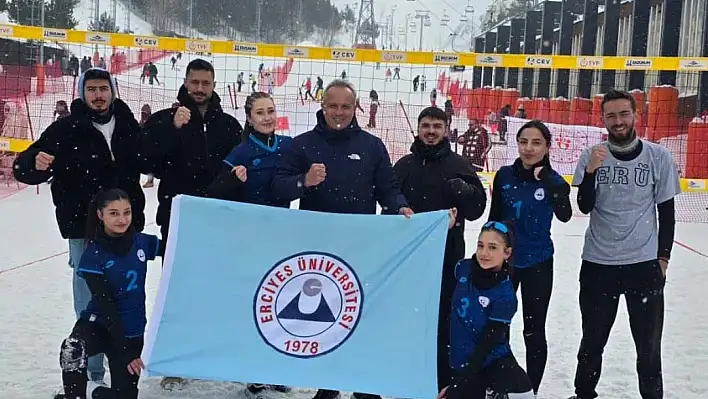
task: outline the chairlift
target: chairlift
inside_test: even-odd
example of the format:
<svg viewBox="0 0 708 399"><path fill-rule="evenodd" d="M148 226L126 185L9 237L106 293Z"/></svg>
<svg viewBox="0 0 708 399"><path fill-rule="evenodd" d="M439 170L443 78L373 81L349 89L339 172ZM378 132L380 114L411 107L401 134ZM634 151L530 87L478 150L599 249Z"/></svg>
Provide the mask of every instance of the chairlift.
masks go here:
<svg viewBox="0 0 708 399"><path fill-rule="evenodd" d="M426 15L424 19L424 24L422 24L426 27L430 27L432 24L432 23L431 19L429 15Z"/></svg>
<svg viewBox="0 0 708 399"><path fill-rule="evenodd" d="M405 34L405 29L401 26L400 25L398 29L399 35L401 35Z"/></svg>
<svg viewBox="0 0 708 399"><path fill-rule="evenodd" d="M473 14L474 12L474 7L470 4L468 4L465 9L465 13L468 14Z"/></svg>
<svg viewBox="0 0 708 399"><path fill-rule="evenodd" d="M448 25L450 21L450 17L444 12L440 22L441 27L442 26L448 26Z"/></svg>
<svg viewBox="0 0 708 399"><path fill-rule="evenodd" d="M416 21L412 21L409 23L409 27L412 29L415 29L417 25L415 22Z"/></svg>
<svg viewBox="0 0 708 399"><path fill-rule="evenodd" d="M467 16L463 15L461 15L459 19L459 22L462 23L467 23L469 20Z"/></svg>

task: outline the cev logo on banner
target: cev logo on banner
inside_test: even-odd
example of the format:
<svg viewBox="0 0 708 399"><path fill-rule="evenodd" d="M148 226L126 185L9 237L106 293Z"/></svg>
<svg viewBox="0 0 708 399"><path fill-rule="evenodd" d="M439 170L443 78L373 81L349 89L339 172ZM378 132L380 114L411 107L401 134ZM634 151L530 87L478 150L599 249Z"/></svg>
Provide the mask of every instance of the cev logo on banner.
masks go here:
<svg viewBox="0 0 708 399"><path fill-rule="evenodd" d="M604 61L602 57L579 57L576 64L577 68L582 69L600 69L604 66Z"/></svg>
<svg viewBox="0 0 708 399"><path fill-rule="evenodd" d="M154 37L135 36L134 39L134 44L139 47L152 48L157 48L159 43L159 42L158 38Z"/></svg>
<svg viewBox="0 0 708 399"><path fill-rule="evenodd" d="M111 39L111 35L107 34L91 33L87 33L85 38L86 42L99 44L103 44L110 43Z"/></svg>
<svg viewBox="0 0 708 399"><path fill-rule="evenodd" d="M258 46L256 45L247 44L239 43L234 43L233 51L238 53L253 54L257 54L258 52Z"/></svg>
<svg viewBox="0 0 708 399"><path fill-rule="evenodd" d="M309 49L305 48L293 47L286 47L285 50L285 55L286 57L290 57L307 58L309 55Z"/></svg>
<svg viewBox="0 0 708 399"><path fill-rule="evenodd" d="M477 55L476 58L476 63L477 65L486 66L501 66L502 64L502 57L497 55Z"/></svg>
<svg viewBox="0 0 708 399"><path fill-rule="evenodd" d="M14 34L14 30L12 26L10 25L0 25L0 36L7 36L12 37Z"/></svg>
<svg viewBox="0 0 708 399"><path fill-rule="evenodd" d="M384 51L381 55L381 58L383 62L394 62L394 63L398 62L405 63L407 58L406 59L406 54L402 52L388 52Z"/></svg>
<svg viewBox="0 0 708 399"><path fill-rule="evenodd" d="M356 54L354 51L350 50L346 50L332 49L331 52L331 58L337 60L353 60L356 58Z"/></svg>
<svg viewBox="0 0 708 399"><path fill-rule="evenodd" d="M526 66L531 67L551 67L552 65L552 58L550 57L537 57L531 56L526 58Z"/></svg>
<svg viewBox="0 0 708 399"><path fill-rule="evenodd" d="M692 59L679 59L679 69L684 70L701 70L703 71L708 70L708 63L702 60Z"/></svg>
<svg viewBox="0 0 708 399"><path fill-rule="evenodd" d="M67 30L57 29L45 28L43 31L43 35L44 39L53 40L66 40L67 38Z"/></svg>
<svg viewBox="0 0 708 399"><path fill-rule="evenodd" d="M186 43L186 47L187 51L194 52L211 52L211 46L210 42L204 41L187 41Z"/></svg>

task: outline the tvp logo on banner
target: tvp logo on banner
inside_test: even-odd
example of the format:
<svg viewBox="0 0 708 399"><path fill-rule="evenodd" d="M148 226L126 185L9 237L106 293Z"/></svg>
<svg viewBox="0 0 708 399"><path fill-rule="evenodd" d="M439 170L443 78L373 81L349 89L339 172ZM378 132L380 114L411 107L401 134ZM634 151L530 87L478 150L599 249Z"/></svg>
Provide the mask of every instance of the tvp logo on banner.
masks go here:
<svg viewBox="0 0 708 399"><path fill-rule="evenodd" d="M416 214L410 219L398 216L331 214L269 207L179 195L173 201L169 236L160 286L148 329L143 357L148 374L223 381L256 381L260 383L374 393L386 396L415 398L432 397L437 394L436 352L437 324L442 263L447 232L448 214L444 211Z"/></svg>

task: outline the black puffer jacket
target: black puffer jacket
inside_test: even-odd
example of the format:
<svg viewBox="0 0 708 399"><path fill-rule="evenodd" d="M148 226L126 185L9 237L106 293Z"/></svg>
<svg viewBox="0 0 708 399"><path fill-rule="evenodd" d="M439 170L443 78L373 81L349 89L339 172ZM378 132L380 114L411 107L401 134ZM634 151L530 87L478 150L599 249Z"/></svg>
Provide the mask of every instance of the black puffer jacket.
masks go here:
<svg viewBox="0 0 708 399"><path fill-rule="evenodd" d="M56 218L62 237L66 239L84 238L88 208L92 199L101 189L120 188L127 192L131 199L133 215L133 224L137 231L142 231L145 221L144 211L145 199L140 183L140 173L137 156L139 147L140 129L134 115L125 103L119 99L114 100L113 113L115 120L115 128L111 137L111 148L114 159L103 135L92 123L91 111L82 100L77 99L72 102L70 115L55 122L46 129L38 140L17 157L14 167L14 175L17 180L26 184L35 185L43 183L53 176L51 190L54 204L56 208ZM55 157L50 169L46 171L38 171L35 167L35 157L40 152L45 152Z"/></svg>
<svg viewBox="0 0 708 399"><path fill-rule="evenodd" d="M141 150L142 168L144 173L151 173L161 179L158 191L159 206L156 219L158 225L168 226L172 198L179 194L198 196L205 196L207 188L221 171L224 159L236 145L240 143L242 136L242 126L234 117L224 112L221 106L219 97L215 92L210 100L207 111L203 117L184 86L179 89L178 100L182 106L189 108L191 112L191 120L179 129L174 126L173 120L176 109L164 109L154 114L148 119L143 128Z"/></svg>

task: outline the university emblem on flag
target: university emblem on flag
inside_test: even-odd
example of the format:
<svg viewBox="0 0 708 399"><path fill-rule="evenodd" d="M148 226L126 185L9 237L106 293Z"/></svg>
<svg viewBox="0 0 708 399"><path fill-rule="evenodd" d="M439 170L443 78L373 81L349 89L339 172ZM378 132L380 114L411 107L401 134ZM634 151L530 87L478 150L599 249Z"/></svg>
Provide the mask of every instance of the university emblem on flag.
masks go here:
<svg viewBox="0 0 708 399"><path fill-rule="evenodd" d="M256 325L263 340L274 349L286 355L302 358L308 358L324 355L335 350L347 340L354 331L360 318L363 301L363 293L357 276L352 268L343 260L332 254L317 252L303 252L286 258L276 263L266 274L259 285L254 300L254 316Z"/></svg>

